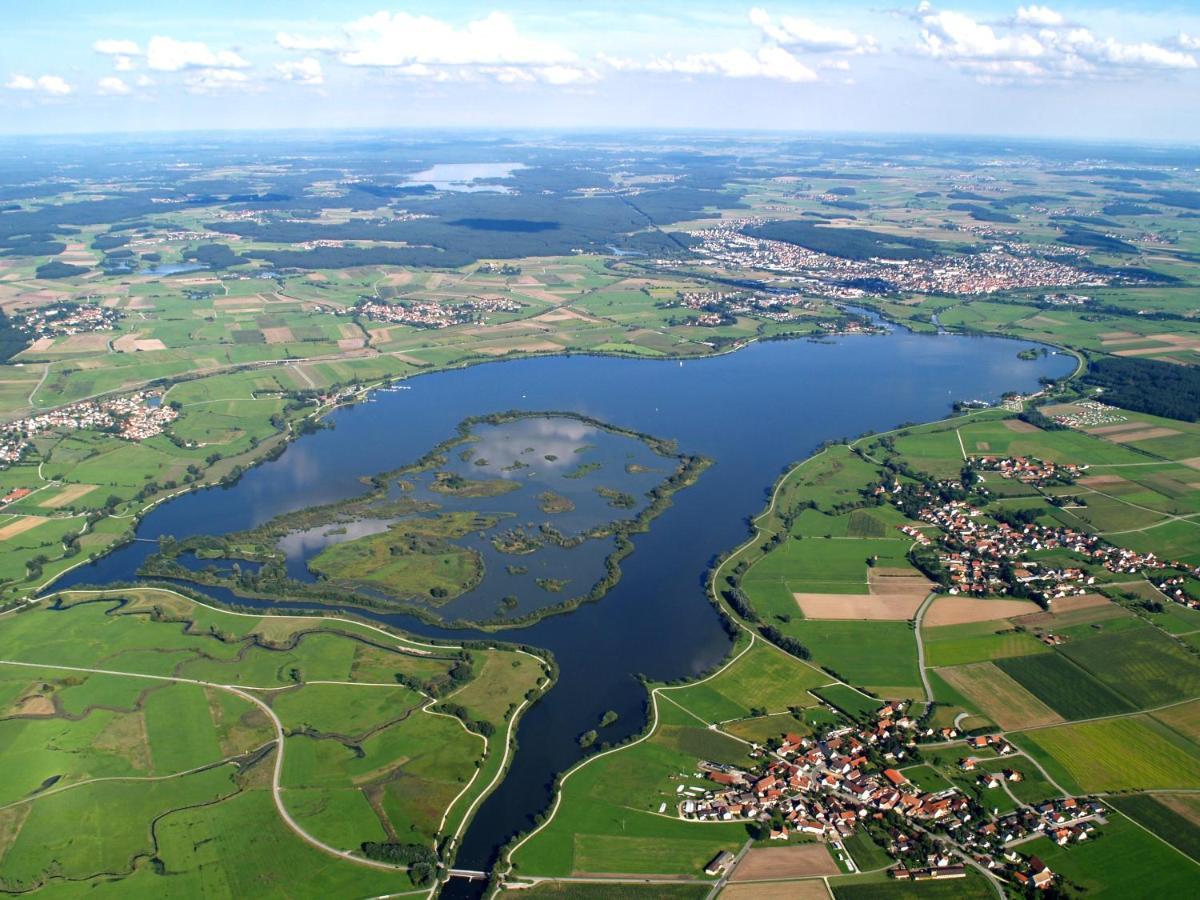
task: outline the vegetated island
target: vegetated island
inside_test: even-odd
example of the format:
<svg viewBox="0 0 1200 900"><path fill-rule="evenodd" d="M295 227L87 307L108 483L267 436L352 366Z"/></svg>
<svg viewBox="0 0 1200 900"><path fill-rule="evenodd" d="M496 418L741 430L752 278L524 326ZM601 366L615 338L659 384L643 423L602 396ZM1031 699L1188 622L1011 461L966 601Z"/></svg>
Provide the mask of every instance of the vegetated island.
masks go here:
<svg viewBox="0 0 1200 900"><path fill-rule="evenodd" d="M620 560L633 550L632 535L642 531L670 504L673 493L693 483L711 462L702 456L680 453L673 442L573 413L510 411L465 419L454 434L413 464L365 478L370 487L365 493L336 502L282 514L254 528L223 534L161 539L158 552L147 559L138 573L145 577L224 587L239 596L276 600L301 600L369 607L414 615L424 621L457 627L497 628L530 623L601 597L620 579ZM537 510L548 515L576 511L576 500L552 490L525 499L521 478L536 478L536 470L512 477L465 478L454 466L473 467L477 458L462 447L481 440L479 430L528 421L565 420L641 444L656 457L675 462L670 474L638 493L581 482L578 497L606 499L582 529L568 534L547 523L517 522ZM447 614L443 608L479 587L489 573L484 556L493 553L531 557L548 547L570 550L592 540L611 540L611 548L589 589L552 604L519 610L507 588L505 600L485 615ZM286 538L298 536L318 542L319 550L303 560L304 573L297 573L282 545ZM539 595L563 593L567 584L590 582L540 573L533 581ZM584 462L567 473L600 471L602 464ZM507 575L526 574L527 569L504 565ZM618 509L628 517L615 518Z"/></svg>

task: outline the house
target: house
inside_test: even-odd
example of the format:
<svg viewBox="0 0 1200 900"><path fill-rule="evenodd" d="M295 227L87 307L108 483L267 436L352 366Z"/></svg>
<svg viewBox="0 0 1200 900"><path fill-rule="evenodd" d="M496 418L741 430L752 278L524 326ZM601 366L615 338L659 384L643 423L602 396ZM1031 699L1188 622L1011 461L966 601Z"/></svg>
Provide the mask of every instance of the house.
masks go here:
<svg viewBox="0 0 1200 900"><path fill-rule="evenodd" d="M713 858L705 868L705 873L710 876L717 876L724 873L735 860L734 854L728 851L722 851Z"/></svg>

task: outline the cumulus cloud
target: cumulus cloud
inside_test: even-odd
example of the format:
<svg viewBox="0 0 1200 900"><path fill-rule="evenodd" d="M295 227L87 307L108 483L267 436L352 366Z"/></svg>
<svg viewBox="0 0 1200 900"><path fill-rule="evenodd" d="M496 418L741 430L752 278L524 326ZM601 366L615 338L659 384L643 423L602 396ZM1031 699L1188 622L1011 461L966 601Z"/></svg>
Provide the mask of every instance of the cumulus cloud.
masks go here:
<svg viewBox="0 0 1200 900"><path fill-rule="evenodd" d="M317 86L324 83L324 76L320 61L313 57L306 57L299 60L280 63L275 66L277 73L285 80L308 86Z"/></svg>
<svg viewBox="0 0 1200 900"><path fill-rule="evenodd" d="M1014 81L1044 81L1079 77L1106 78L1126 77L1154 70L1196 70L1197 62L1181 38L1174 47L1147 42L1126 43L1111 37L1099 37L1085 27L1066 28L1063 16L1045 6L1019 7L1010 27L998 33L994 27L957 11L937 11L929 2L922 2L913 15L920 28L917 51L972 73L985 83L1010 83Z"/></svg>
<svg viewBox="0 0 1200 900"><path fill-rule="evenodd" d="M139 56L141 51L137 43L131 40L115 39L102 39L93 42L93 49L99 53L112 56Z"/></svg>
<svg viewBox="0 0 1200 900"><path fill-rule="evenodd" d="M93 43L93 50L103 55L112 57L115 69L119 71L132 71L137 67L135 58L141 55L140 47L135 41L124 39L101 39Z"/></svg>
<svg viewBox="0 0 1200 900"><path fill-rule="evenodd" d="M348 47L339 56L346 65L390 67L415 64L440 65L551 65L574 62L576 55L556 43L523 35L509 16L496 11L483 18L470 21L460 28L432 17L401 12L392 13L380 12L351 22L345 26Z"/></svg>
<svg viewBox="0 0 1200 900"><path fill-rule="evenodd" d="M110 95L126 95L131 93L131 87L120 78L113 76L109 76L100 79L97 85L97 89L101 94Z"/></svg>
<svg viewBox="0 0 1200 900"><path fill-rule="evenodd" d="M1031 5L1029 6L1019 6L1014 19L1017 24L1044 27L1057 27L1065 24L1065 16L1046 6Z"/></svg>
<svg viewBox="0 0 1200 900"><path fill-rule="evenodd" d="M618 70L695 75L716 75L733 78L764 78L799 83L819 81L817 73L782 47L766 46L753 52L740 48L727 51L690 54L682 57L666 56L643 61L605 57L605 63Z"/></svg>
<svg viewBox="0 0 1200 900"><path fill-rule="evenodd" d="M146 57L149 68L159 71L175 71L198 68L230 70L249 67L249 63L234 51L228 50L212 50L206 43L195 41L180 41L166 36L155 36L148 42Z"/></svg>
<svg viewBox="0 0 1200 900"><path fill-rule="evenodd" d="M250 86L250 80L246 73L235 69L223 68L204 68L190 72L185 79L186 87L189 93L198 94L204 94L232 90L241 90Z"/></svg>
<svg viewBox="0 0 1200 900"><path fill-rule="evenodd" d="M21 74L13 74L5 85L7 89L40 93L52 96L63 96L71 93L73 89L69 83L59 75L43 75L35 78Z"/></svg>
<svg viewBox="0 0 1200 900"><path fill-rule="evenodd" d="M818 53L840 52L873 53L879 51L876 39L870 35L860 35L848 29L823 25L802 17L782 16L777 24L765 9L754 7L749 14L750 20L767 38L789 49Z"/></svg>
<svg viewBox="0 0 1200 900"><path fill-rule="evenodd" d="M1187 50L1200 50L1200 36L1193 36L1180 32L1175 40L1175 44L1182 49Z"/></svg>
<svg viewBox="0 0 1200 900"><path fill-rule="evenodd" d="M579 62L575 53L555 42L522 33L511 17L498 11L460 26L426 15L383 11L344 24L340 35L302 35L285 32L276 34L276 44L286 50L329 53L344 65L385 69L404 77L429 79L441 81L491 79L504 83L540 82L565 86L595 79L595 70Z"/></svg>
<svg viewBox="0 0 1200 900"><path fill-rule="evenodd" d="M285 50L295 50L308 52L317 51L333 51L343 49L346 45L344 38L333 36L319 36L313 37L282 32L276 34L276 44Z"/></svg>

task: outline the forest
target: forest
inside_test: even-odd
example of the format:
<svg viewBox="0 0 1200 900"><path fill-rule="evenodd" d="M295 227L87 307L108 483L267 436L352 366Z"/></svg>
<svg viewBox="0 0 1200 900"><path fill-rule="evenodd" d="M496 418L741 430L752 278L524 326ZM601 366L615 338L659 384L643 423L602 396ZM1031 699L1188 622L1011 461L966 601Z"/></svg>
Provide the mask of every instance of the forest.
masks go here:
<svg viewBox="0 0 1200 900"><path fill-rule="evenodd" d="M1103 398L1106 403L1126 409L1184 421L1194 422L1200 419L1200 370L1171 363L1132 358L1107 357L1093 360L1084 378L1085 382L1104 388Z"/></svg>

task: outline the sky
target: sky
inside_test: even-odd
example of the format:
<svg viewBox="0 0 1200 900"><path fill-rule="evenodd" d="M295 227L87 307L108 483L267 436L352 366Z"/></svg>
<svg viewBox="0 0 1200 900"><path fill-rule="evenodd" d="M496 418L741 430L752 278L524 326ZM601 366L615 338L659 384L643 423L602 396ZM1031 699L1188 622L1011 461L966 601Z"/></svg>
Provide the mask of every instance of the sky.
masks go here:
<svg viewBox="0 0 1200 900"><path fill-rule="evenodd" d="M971 0L836 2L593 0L427 3L374 0L218 0L170 4L155 0L6 0L0 8L0 135L310 128L674 129L982 135L1200 143L1200 0L1079 0L1073 3L1020 3Z"/></svg>

